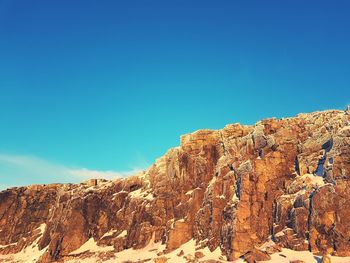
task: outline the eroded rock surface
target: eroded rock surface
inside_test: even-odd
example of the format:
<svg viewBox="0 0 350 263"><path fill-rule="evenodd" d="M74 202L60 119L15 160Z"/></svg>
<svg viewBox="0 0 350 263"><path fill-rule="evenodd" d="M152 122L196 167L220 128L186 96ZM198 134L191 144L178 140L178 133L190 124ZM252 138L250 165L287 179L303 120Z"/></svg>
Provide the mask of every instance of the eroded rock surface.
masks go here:
<svg viewBox="0 0 350 263"><path fill-rule="evenodd" d="M276 251L274 247L263 248L263 244L270 241L278 249L282 247L297 250L307 250L320 255L350 256L350 116L348 111L331 111L299 115L293 118L263 120L252 126L229 125L221 130L202 130L182 136L180 146L170 150L146 171L131 177L114 181L94 180L79 184L36 185L5 190L0 193L0 255L20 253L30 246L36 245L38 249L33 259L39 262L61 261L78 257L83 258L94 252L92 248L84 251L78 249L90 242L103 250L100 258L107 260L113 258L113 253L131 248L141 249L154 243L164 244L164 249L159 258L165 259L167 254L191 240L195 240L198 248L208 248L211 252L219 249L226 260L233 260L243 256L250 261L270 258L268 251Z"/></svg>

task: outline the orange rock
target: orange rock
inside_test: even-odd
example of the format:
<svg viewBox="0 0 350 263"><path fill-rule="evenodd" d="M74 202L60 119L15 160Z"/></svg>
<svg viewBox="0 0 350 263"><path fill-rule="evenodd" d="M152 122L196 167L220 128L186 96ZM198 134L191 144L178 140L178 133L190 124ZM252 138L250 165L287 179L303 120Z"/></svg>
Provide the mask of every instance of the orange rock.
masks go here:
<svg viewBox="0 0 350 263"><path fill-rule="evenodd" d="M348 111L325 111L306 114L300 114L293 118L263 120L252 126L243 126L239 124L228 125L221 130L201 130L181 137L180 147L171 149L148 169L134 176L113 181L95 179L79 184L36 185L25 187L13 188L0 192L0 254L12 254L36 245L42 255L40 262L49 262L71 258L70 253L92 238L99 247L111 246L111 253L131 248L140 249L158 242L164 244L168 253L194 238L199 247L214 250L220 248L226 259L233 260L245 255L247 259L268 258L268 254L256 248L268 241L275 241L275 247L267 248L266 252L270 253L283 247L298 250L310 250L314 253L350 256L350 221L350 131L350 116Z"/></svg>

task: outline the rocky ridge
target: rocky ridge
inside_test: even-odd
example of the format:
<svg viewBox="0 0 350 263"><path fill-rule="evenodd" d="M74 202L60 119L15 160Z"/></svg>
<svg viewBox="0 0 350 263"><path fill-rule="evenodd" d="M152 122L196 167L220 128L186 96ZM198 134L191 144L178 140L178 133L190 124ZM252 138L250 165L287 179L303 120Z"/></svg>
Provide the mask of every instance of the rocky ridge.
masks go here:
<svg viewBox="0 0 350 263"><path fill-rule="evenodd" d="M285 248L297 251L310 251L316 255L350 256L350 131L350 108L344 111L332 110L298 115L292 118L276 119L265 119L251 126L231 124L220 130L202 130L182 136L180 146L170 150L147 170L137 175L113 181L93 180L79 184L36 185L9 189L0 192L0 262L62 262L76 259L87 260L95 255L100 262L116 259L119 252L142 249L158 244L157 253L149 259L155 262L167 262L167 256L191 241L196 248L197 255L177 255L179 262L206 262L202 250L220 252L217 260L228 261L244 258L249 262L269 259L271 254ZM147 262L132 258L128 262Z"/></svg>

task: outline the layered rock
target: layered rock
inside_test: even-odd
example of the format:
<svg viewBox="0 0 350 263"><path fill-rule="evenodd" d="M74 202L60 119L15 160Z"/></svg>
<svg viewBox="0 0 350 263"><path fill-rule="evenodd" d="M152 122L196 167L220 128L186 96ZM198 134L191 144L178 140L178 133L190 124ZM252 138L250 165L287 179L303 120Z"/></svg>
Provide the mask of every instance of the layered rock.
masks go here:
<svg viewBox="0 0 350 263"><path fill-rule="evenodd" d="M301 114L293 118L281 119L267 119L250 126L235 124L229 125L221 130L201 130L181 137L180 147L170 150L146 171L134 176L113 181L93 180L80 184L60 184L12 188L0 193L0 254L15 254L34 244L38 245L38 262L62 261L85 253L73 254L83 245L91 241L98 246L108 248L102 256L106 259L113 257L113 253L131 248L140 249L152 243L164 243L164 258L170 252L193 239L198 246L213 251L220 249L227 260L233 260L243 256L248 260L268 258L269 251L276 251L273 247L262 246L269 240L274 246L300 250L308 250L316 254L331 254L341 256L350 256L350 153L350 115L348 111L329 111Z"/></svg>

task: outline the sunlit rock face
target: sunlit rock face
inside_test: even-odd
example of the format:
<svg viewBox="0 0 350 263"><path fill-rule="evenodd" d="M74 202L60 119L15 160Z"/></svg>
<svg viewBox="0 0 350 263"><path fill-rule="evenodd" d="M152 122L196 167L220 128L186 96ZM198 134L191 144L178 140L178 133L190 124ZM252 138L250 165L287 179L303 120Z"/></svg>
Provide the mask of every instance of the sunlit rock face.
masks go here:
<svg viewBox="0 0 350 263"><path fill-rule="evenodd" d="M248 260L268 259L270 254L284 247L299 251L308 250L316 254L330 254L350 257L350 112L333 110L299 115L293 118L262 120L251 127L233 123L220 130L202 130L183 136L179 147L171 149L147 170L134 176L113 181L93 180L80 184L60 184L12 188L0 193L0 254L5 255L3 260L24 261L29 258L39 262L69 261L78 258L84 259L94 255L103 261L113 259L120 252L131 248L140 250L158 243L157 252L160 260L166 262L168 254L191 241L199 249L220 252L219 260L233 260L243 256ZM185 262L195 260L179 254L178 258ZM79 251L88 244L94 244L85 251Z"/></svg>

